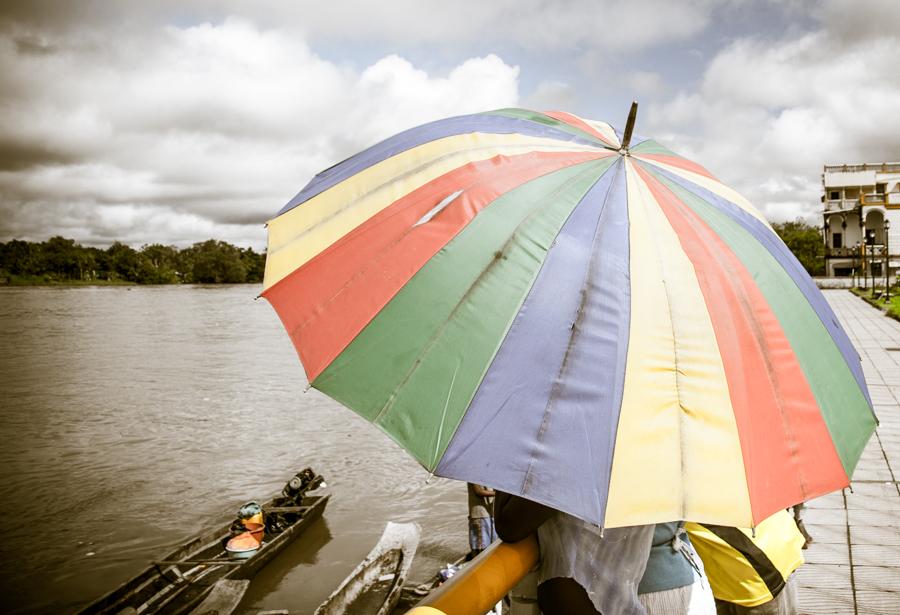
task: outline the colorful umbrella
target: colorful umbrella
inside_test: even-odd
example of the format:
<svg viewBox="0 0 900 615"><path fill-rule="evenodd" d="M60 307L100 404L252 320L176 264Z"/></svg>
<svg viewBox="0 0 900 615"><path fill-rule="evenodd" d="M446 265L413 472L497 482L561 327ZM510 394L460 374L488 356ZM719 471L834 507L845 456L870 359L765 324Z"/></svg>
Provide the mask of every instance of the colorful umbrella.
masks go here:
<svg viewBox="0 0 900 615"><path fill-rule="evenodd" d="M396 135L320 173L270 221L264 292L292 338L311 385L380 427L431 472L515 493L610 528L680 519L734 526L751 527L777 510L845 486L876 423L857 354L819 290L759 212L703 168L651 140L629 139L607 124L564 113L505 109L437 121Z"/></svg>

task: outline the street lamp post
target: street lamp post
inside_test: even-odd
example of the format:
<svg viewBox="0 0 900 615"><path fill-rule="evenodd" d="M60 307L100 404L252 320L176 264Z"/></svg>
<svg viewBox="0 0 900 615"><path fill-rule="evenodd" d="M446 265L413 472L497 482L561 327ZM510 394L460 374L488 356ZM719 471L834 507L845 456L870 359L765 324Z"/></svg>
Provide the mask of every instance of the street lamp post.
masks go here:
<svg viewBox="0 0 900 615"><path fill-rule="evenodd" d="M868 289L868 278L869 274L868 253L869 238L867 232L863 228L863 238L861 241L861 262L863 286L864 291Z"/></svg>
<svg viewBox="0 0 900 615"><path fill-rule="evenodd" d="M865 242L863 245L864 273L864 289L869 290L869 278L871 274L870 258L869 257L870 253L870 249L869 238L867 237Z"/></svg>
<svg viewBox="0 0 900 615"><path fill-rule="evenodd" d="M853 283L854 287L858 287L859 276L862 272L862 260L860 257L860 242L856 241L854 248L854 263L855 265L853 271L854 278Z"/></svg>
<svg viewBox="0 0 900 615"><path fill-rule="evenodd" d="M875 257L875 246L874 244L869 247L870 256L869 261L869 269L871 277L871 289L872 295L874 295L875 289L874 259Z"/></svg>
<svg viewBox="0 0 900 615"><path fill-rule="evenodd" d="M884 223L885 258L885 301L889 303L890 297L889 271L890 265L889 238L890 221L885 218Z"/></svg>

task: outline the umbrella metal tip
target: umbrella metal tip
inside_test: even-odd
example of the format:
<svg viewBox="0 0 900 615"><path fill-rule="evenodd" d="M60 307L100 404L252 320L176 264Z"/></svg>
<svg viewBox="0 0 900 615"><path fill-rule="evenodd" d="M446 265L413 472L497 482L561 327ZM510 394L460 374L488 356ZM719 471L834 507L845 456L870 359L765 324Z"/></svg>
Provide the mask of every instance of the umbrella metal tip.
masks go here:
<svg viewBox="0 0 900 615"><path fill-rule="evenodd" d="M621 146L619 152L627 155L635 122L638 105L637 101L633 101L630 109L622 139Z"/></svg>

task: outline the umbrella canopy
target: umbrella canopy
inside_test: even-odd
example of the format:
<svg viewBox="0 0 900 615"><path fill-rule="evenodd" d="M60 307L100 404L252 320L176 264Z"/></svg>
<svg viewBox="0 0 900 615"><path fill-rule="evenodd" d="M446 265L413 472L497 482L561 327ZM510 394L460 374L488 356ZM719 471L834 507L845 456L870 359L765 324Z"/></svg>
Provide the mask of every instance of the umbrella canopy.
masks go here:
<svg viewBox="0 0 900 615"><path fill-rule="evenodd" d="M876 423L857 354L820 291L758 211L701 167L651 140L636 138L630 143L610 125L564 113L505 109L437 121L396 135L320 173L270 221L264 292L292 338L311 384L377 425L436 475L483 484L526 497L610 528L680 519L742 527L753 526L777 510L845 486Z"/></svg>

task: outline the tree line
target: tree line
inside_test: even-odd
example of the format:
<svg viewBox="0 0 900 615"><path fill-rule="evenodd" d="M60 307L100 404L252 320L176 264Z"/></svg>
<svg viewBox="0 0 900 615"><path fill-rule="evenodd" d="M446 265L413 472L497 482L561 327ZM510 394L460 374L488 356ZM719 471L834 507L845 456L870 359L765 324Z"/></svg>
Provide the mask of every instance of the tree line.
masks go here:
<svg viewBox="0 0 900 615"><path fill-rule="evenodd" d="M183 249L159 244L144 245L138 251L118 241L105 249L81 246L72 239L56 236L40 243L15 240L0 244L0 278L27 283L56 282L93 282L98 281L149 284L262 282L266 255L257 253L251 248L239 248L226 242L211 239Z"/></svg>
<svg viewBox="0 0 900 615"><path fill-rule="evenodd" d="M0 279L18 278L26 282L105 281L145 284L262 282L266 255L254 252L252 248L239 248L226 242L211 239L184 249L160 244L143 245L138 251L118 241L105 249L81 246L71 239L56 236L39 243L15 240L0 244ZM775 230L811 275L822 275L824 271L824 245L820 229L798 221L772 224Z"/></svg>

